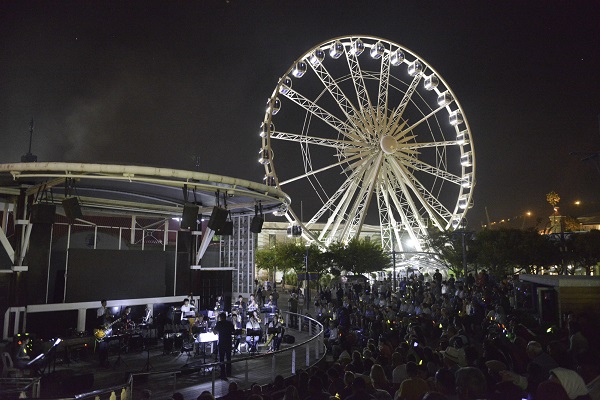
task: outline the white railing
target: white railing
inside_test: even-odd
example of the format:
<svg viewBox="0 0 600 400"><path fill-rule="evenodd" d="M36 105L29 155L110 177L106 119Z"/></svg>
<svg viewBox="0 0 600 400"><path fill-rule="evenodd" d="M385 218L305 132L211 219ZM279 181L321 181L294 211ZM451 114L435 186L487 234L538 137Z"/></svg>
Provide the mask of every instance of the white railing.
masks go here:
<svg viewBox="0 0 600 400"><path fill-rule="evenodd" d="M244 386L248 386L251 368L257 362L271 363L270 376L253 377L252 382L263 384L272 382L277 374L286 377L294 375L298 369L311 367L325 356L324 335L323 324L310 317L298 314L281 311L285 316L286 322L286 332L299 330L288 326L292 316L296 316L300 325L300 330L308 331L309 339L279 351L231 360L232 368L236 365L238 375L243 368ZM198 372L210 373L211 391L215 395L215 385L221 376L216 372L221 366L220 362L202 364L201 366L169 371L156 371L136 373L131 374L126 386L120 386L78 395L75 399L120 400L129 400L140 397L135 391L135 382L141 380L147 382L153 379L159 379L168 381L164 385L168 386L172 391L176 391L179 377L183 375Z"/></svg>

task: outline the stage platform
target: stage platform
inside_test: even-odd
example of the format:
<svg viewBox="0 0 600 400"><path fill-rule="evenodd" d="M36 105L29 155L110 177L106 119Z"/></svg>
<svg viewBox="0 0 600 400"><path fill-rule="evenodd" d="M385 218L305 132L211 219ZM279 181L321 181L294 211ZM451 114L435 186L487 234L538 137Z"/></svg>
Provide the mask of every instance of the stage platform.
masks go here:
<svg viewBox="0 0 600 400"><path fill-rule="evenodd" d="M92 337L75 340L67 352L62 348L57 352L56 359L44 372L41 388L43 397L72 396L74 388L79 393L124 385L133 373L133 399L140 398L141 390L148 389L152 391L152 398L169 398L175 392L183 393L185 399L196 399L203 390L213 391L213 373L214 375L214 396L218 397L226 394L230 381L236 381L241 389L249 388L252 383L265 384L273 382L273 376L281 374L285 377L292 375L292 369L306 369L308 359L311 366L323 355L322 350L317 351L317 344L314 340L307 345L297 347L293 352L285 350L309 340L309 332L287 329L286 333L295 336L295 344L282 343L279 353L268 353L264 343L259 344L258 354L250 354L245 351L232 357L232 375L227 382L219 379L220 373L218 368L213 368L217 356L211 353L210 345L205 345L207 353L182 350L176 342L174 349L165 349L163 338L155 338L125 349L121 345L121 341L117 339L110 341L108 365L101 367L96 346ZM293 368L292 357L296 357Z"/></svg>

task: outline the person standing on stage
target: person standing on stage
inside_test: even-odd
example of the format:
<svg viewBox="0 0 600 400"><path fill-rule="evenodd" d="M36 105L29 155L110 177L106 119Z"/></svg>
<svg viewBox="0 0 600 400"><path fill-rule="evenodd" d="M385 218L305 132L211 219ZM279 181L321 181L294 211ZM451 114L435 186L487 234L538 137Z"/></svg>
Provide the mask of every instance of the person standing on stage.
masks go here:
<svg viewBox="0 0 600 400"><path fill-rule="evenodd" d="M107 300L103 299L101 301L101 305L102 306L97 309L97 319L98 325L103 326L110 323L112 318L112 313L111 315L110 310L107 306Z"/></svg>
<svg viewBox="0 0 600 400"><path fill-rule="evenodd" d="M288 309L290 313L290 321L291 327L296 328L298 327L298 317L296 314L298 311L298 303L297 294L293 292L288 302Z"/></svg>
<svg viewBox="0 0 600 400"><path fill-rule="evenodd" d="M228 376L231 376L231 364L232 342L232 336L234 333L234 326L232 322L227 320L225 312L221 312L218 317L218 320L212 332L218 335L218 347L219 361L221 364L221 379L226 380ZM227 362L225 365L225 358Z"/></svg>

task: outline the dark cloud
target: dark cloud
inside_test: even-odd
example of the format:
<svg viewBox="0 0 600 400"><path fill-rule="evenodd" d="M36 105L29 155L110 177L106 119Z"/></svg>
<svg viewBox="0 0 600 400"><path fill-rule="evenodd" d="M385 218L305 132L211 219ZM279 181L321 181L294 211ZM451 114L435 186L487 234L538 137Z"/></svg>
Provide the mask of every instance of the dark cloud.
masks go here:
<svg viewBox="0 0 600 400"><path fill-rule="evenodd" d="M279 78L295 59L316 44L336 36L354 34L380 36L403 45L420 55L447 80L466 111L473 134L477 159L477 186L470 221L485 221L485 206L494 220L529 210L549 214L544 194L555 189L565 200L580 197L598 202L600 175L591 165L568 153L600 150L598 118L600 111L600 12L595 1L549 2L305 1L301 2L209 0L194 2L4 2L0 14L0 162L15 162L27 151L29 118L36 120L33 152L43 161L78 161L147 164L194 170L197 155L203 171L261 181L262 171L255 158L260 145L257 134L266 102Z"/></svg>

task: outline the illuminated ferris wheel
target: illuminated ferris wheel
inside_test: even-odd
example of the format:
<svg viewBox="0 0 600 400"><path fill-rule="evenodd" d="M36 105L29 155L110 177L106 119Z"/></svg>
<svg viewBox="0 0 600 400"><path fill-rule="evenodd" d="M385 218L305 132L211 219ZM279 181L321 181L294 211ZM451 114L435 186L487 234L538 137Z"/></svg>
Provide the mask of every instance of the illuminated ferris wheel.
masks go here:
<svg viewBox="0 0 600 400"><path fill-rule="evenodd" d="M418 55L400 45L377 37L361 36L345 36L326 41L310 49L294 62L279 81L268 102L260 133L262 144L258 161L264 164L266 183L279 188L292 196L296 203L282 211L290 223L306 238L326 246L333 241L345 242L357 236L365 223L380 225L383 250L426 251L428 232L432 229L443 230L457 228L471 204L475 177L475 157L471 132L464 112L451 89L438 73Z"/></svg>

